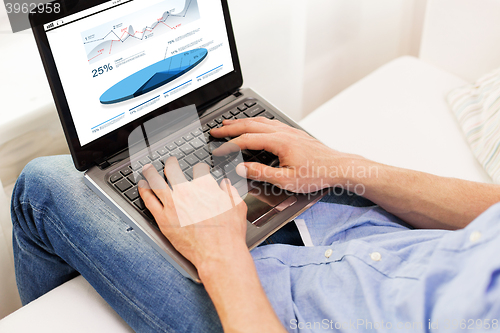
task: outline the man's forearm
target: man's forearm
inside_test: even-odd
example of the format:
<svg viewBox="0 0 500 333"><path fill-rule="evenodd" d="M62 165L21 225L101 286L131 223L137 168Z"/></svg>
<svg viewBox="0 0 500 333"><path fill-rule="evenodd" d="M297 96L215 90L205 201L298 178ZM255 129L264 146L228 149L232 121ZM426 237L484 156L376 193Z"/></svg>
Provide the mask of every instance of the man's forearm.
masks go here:
<svg viewBox="0 0 500 333"><path fill-rule="evenodd" d="M225 332L286 332L276 315L261 285L251 256L245 244L241 248L229 253L225 258L204 264L199 269L200 277L216 308Z"/></svg>
<svg viewBox="0 0 500 333"><path fill-rule="evenodd" d="M357 168L364 168L371 172L359 173L365 177L352 177L348 179L351 183L363 185L365 192L364 196L415 227L420 228L457 229L464 227L492 205L500 201L500 186L473 182L450 178L440 177L420 172L388 166L361 159L355 161Z"/></svg>

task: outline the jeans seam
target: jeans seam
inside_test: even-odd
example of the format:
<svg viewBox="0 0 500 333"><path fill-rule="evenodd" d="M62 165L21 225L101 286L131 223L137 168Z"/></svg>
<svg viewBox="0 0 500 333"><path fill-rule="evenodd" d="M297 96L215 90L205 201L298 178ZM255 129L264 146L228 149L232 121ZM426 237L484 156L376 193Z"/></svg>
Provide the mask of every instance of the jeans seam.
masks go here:
<svg viewBox="0 0 500 333"><path fill-rule="evenodd" d="M48 211L46 207L39 209L37 208L29 202L23 202L18 206L29 204L32 209L38 213L42 214L51 223L54 228L65 241L87 261L103 279L106 284L110 287L127 302L137 309L139 313L140 313L160 330L166 332L167 332L172 328L167 324L165 323L159 318L156 315L147 313L141 308L128 296L115 287L108 277L102 273L102 269L98 269L98 265L96 265L93 261L89 259L87 255L76 246L57 225L54 220L54 219L49 216ZM162 322L168 329L166 330L159 325L158 325L157 321ZM155 321L153 317L156 317L157 320Z"/></svg>

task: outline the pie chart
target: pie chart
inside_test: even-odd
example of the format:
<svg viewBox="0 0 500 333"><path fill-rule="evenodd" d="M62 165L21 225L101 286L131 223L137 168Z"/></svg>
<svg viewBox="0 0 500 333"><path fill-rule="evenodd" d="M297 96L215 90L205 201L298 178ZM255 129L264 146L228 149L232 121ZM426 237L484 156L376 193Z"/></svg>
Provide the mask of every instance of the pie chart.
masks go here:
<svg viewBox="0 0 500 333"><path fill-rule="evenodd" d="M119 82L106 91L99 99L102 104L114 104L138 97L167 84L192 70L198 65L207 57L208 51L203 48L197 49L181 53L169 58L164 59L133 74Z"/></svg>

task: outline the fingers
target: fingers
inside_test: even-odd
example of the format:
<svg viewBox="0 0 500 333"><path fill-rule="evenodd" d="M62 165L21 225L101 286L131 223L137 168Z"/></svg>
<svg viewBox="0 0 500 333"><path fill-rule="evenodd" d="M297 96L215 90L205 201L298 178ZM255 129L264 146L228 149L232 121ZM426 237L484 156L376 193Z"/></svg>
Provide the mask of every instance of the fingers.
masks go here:
<svg viewBox="0 0 500 333"><path fill-rule="evenodd" d="M210 172L210 167L208 164L204 163L199 163L193 167L193 175L194 179L200 178L209 174Z"/></svg>
<svg viewBox="0 0 500 333"><path fill-rule="evenodd" d="M264 150L272 153L277 156L279 156L279 149L286 143L280 135L275 133L263 134L259 134L254 133L250 134L245 134L238 137L224 144L218 148L214 149L212 153L216 156L222 156L241 151L246 149L251 150Z"/></svg>
<svg viewBox="0 0 500 333"><path fill-rule="evenodd" d="M290 142L285 142L283 137L278 133L267 133L263 134L259 133L251 133L242 135L228 142L228 143L238 145L241 150L264 150L272 153L277 156L279 156L279 149L282 147L287 146Z"/></svg>
<svg viewBox="0 0 500 333"><path fill-rule="evenodd" d="M219 128L215 128L210 131L211 135L215 137L236 137L242 134L247 133L272 133L277 131L277 127L269 119L265 118L260 119L256 118L250 118L252 119L232 120L226 120L223 122L224 126Z"/></svg>
<svg viewBox="0 0 500 333"><path fill-rule="evenodd" d="M231 185L231 183L229 179L223 179L220 184L220 188L230 197L233 208L234 207L238 205L243 201L235 187Z"/></svg>
<svg viewBox="0 0 500 333"><path fill-rule="evenodd" d="M165 167L164 171L166 176L168 180L172 186L178 185L182 183L187 182L187 180L182 171L179 165L178 160L174 157L169 157L165 163Z"/></svg>
<svg viewBox="0 0 500 333"><path fill-rule="evenodd" d="M212 153L215 157L219 157L242 152L239 146L231 142L226 142L219 147L213 150Z"/></svg>
<svg viewBox="0 0 500 333"><path fill-rule="evenodd" d="M275 168L259 163L251 162L249 163L243 163L239 164L236 168L236 173L240 176L246 178L265 182L280 186L282 188L286 185L288 180L293 176L291 170L287 168Z"/></svg>
<svg viewBox="0 0 500 333"><path fill-rule="evenodd" d="M143 167L143 174L146 179L148 183L147 189L152 190L156 195L164 205L171 197L170 189L162 177L158 172L152 165L149 164ZM141 188L140 184L138 187Z"/></svg>
<svg viewBox="0 0 500 333"><path fill-rule="evenodd" d="M142 180L138 182L139 193L146 206L154 216L156 216L161 213L163 209L163 205L162 204L149 187L148 183L146 181Z"/></svg>

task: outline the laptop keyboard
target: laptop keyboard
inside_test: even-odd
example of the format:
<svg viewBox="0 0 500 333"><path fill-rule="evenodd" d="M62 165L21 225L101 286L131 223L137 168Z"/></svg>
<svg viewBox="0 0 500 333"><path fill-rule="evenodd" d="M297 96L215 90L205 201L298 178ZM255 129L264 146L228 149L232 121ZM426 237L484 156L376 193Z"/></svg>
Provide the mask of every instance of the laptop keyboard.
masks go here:
<svg viewBox="0 0 500 333"><path fill-rule="evenodd" d="M227 142L227 140L214 138L208 132L213 128L221 127L224 119L242 119L263 116L269 119L275 119L274 115L263 107L254 99L243 103L231 110L207 120L203 119L202 127L183 134L172 142L168 142L146 156L111 174L108 180L115 190L122 194L131 204L151 221L153 225L157 228L152 215L147 209L139 194L137 184L140 179L144 179L142 175L142 167L147 164L152 164L165 179L163 171L166 160L172 156L176 157L182 170L188 181L193 180L193 166L199 163L207 163L211 168L211 174L218 182L227 177L234 184L243 179L235 173L234 169L241 161L217 158L212 158L211 150ZM273 154L263 151L255 151L243 150L242 155L244 162L258 162L272 166L279 165L279 159ZM228 164L234 166L229 174L225 174L224 170L228 170Z"/></svg>

